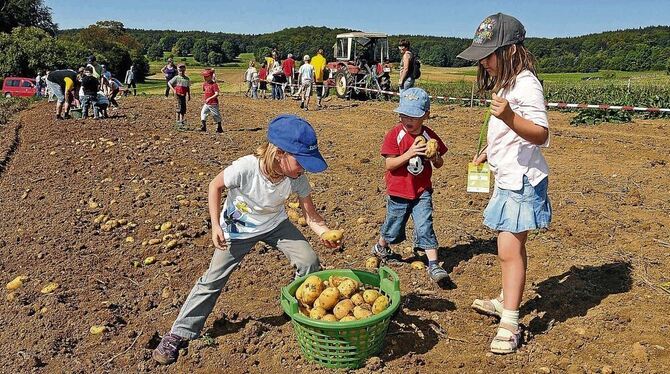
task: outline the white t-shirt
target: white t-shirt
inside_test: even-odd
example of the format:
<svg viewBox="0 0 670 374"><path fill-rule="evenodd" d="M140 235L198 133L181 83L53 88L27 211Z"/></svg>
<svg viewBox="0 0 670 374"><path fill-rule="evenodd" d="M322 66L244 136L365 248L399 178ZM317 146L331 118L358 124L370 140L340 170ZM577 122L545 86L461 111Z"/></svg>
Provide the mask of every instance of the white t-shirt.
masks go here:
<svg viewBox="0 0 670 374"><path fill-rule="evenodd" d="M307 197L311 191L308 179L305 174L295 179L285 178L280 183L273 183L260 172L260 163L257 157L253 155L247 155L236 160L224 170L224 183L228 192L220 218L220 224L226 240L250 238L270 231L287 218L284 203L291 193L297 193L299 197Z"/></svg>
<svg viewBox="0 0 670 374"><path fill-rule="evenodd" d="M539 148L549 146L549 137L543 146L535 145L525 140L508 127L503 121L491 115L487 135L488 146L487 153L488 162L494 174L496 186L503 189L520 190L523 185L523 176L526 175L530 183L534 186L541 182L549 173L549 168ZM524 118L533 122L537 125L548 128L547 114L544 98L543 89L538 79L529 70L524 70L516 78L516 82L512 90L502 90L498 95L508 100L513 111Z"/></svg>
<svg viewBox="0 0 670 374"><path fill-rule="evenodd" d="M301 83L308 83L314 80L314 67L309 63L304 63L299 69L299 74L301 77Z"/></svg>
<svg viewBox="0 0 670 374"><path fill-rule="evenodd" d="M250 67L246 70L245 75L245 81L250 82L248 81L252 81L253 77L253 74L257 73L257 71L255 67Z"/></svg>

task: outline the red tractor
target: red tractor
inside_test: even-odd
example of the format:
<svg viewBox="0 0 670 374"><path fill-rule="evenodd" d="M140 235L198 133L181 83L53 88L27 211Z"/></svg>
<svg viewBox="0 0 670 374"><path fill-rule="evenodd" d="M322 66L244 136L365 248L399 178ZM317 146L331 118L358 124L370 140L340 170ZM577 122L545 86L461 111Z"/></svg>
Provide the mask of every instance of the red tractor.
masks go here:
<svg viewBox="0 0 670 374"><path fill-rule="evenodd" d="M337 35L337 40L333 50L336 61L328 63L327 67L330 72L327 82L329 87L334 87L338 97L343 98L349 98L353 95L364 96L368 98L384 98L388 96L371 90L377 90L390 91L391 87L390 73L392 68L389 62L389 45L387 35L383 33L351 32Z"/></svg>

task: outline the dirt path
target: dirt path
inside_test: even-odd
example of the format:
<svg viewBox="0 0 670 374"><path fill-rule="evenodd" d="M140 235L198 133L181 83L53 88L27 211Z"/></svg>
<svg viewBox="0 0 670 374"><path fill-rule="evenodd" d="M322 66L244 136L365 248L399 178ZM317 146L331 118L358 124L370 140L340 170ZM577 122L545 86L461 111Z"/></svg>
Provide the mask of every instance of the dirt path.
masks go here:
<svg viewBox="0 0 670 374"><path fill-rule="evenodd" d="M4 284L20 274L30 276L21 289L0 304L0 340L6 343L0 352L1 372L222 372L312 372L319 369L302 359L290 324L277 303L279 286L290 282L294 271L278 251L258 246L232 276L204 330L210 338L192 341L186 355L170 367L156 367L149 357L161 334L168 330L193 283L207 267L212 253L206 203L206 184L231 161L254 150L263 141L268 120L285 111L303 114L317 129L321 148L330 166L326 173L311 176L317 205L331 225L347 229L347 249L337 253L315 244L326 267L362 267L385 215L383 172L378 150L385 131L396 122L392 103L329 101L327 110L300 112L295 102L254 101L228 96L223 99L226 135L173 131L173 101L160 98L124 98L115 119L55 122L46 103L23 112L1 130L0 161L4 158L16 127L21 126L19 143L0 178L0 268ZM450 148L444 168L434 173L435 226L441 246L440 257L454 284L444 289L434 286L424 274L405 265L395 268L400 275L404 304L389 332L380 363L358 371L411 372L606 372L608 366L616 372L670 372L670 295L655 287L670 280L670 171L670 122L663 120L573 128L568 114L551 111L552 141L545 153L551 168L550 193L555 213L551 230L530 234L527 288L521 313L527 330L526 342L518 354L500 357L487 353L496 322L468 309L474 297L494 296L498 291L500 272L495 253L495 234L481 226L481 214L489 196L465 193L465 167L475 147L482 110L435 104L429 125L443 137ZM189 103L188 122L193 129L198 125L199 101ZM119 225L114 228L93 223L98 215L107 215ZM91 325L105 325L108 331L100 337L89 334ZM39 291L52 280L61 286L50 295ZM412 257L411 242L395 248L408 259ZM143 267L132 264L154 255L157 263ZM170 220L173 228L162 232L154 227ZM161 239L161 244L142 244L150 239ZM313 244L316 237L303 229Z"/></svg>

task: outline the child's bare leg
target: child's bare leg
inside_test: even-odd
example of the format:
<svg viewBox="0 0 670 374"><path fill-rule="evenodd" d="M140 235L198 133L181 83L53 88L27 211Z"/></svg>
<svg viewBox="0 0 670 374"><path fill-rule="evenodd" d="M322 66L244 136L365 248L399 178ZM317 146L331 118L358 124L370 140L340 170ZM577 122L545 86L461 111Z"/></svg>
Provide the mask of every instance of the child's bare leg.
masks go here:
<svg viewBox="0 0 670 374"><path fill-rule="evenodd" d="M508 310L518 310L520 305L525 283L527 259L525 244L527 237L527 232L520 233L516 234L507 232L501 232L498 237L498 255L502 269L502 277L504 300L504 308Z"/></svg>
<svg viewBox="0 0 670 374"><path fill-rule="evenodd" d="M426 249L425 252L427 257L429 261L436 261L438 260L437 249Z"/></svg>

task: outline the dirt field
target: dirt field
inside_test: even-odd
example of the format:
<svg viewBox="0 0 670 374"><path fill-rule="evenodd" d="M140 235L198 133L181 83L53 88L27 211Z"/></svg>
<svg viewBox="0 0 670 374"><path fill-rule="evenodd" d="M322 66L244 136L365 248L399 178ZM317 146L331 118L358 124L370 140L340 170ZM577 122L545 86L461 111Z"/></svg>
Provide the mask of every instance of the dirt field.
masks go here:
<svg viewBox="0 0 670 374"><path fill-rule="evenodd" d="M264 139L267 122L282 111L302 114L316 127L322 152L331 166L325 173L311 176L317 205L331 226L344 228L348 237L344 251L331 251L318 244L314 234L303 229L327 268L362 268L385 215L383 169L378 152L383 135L395 122L394 103L329 101L325 110L301 112L294 101L270 102L227 96L223 98L226 134L173 131L173 101L160 98L126 98L112 120L54 121L51 104L43 103L21 113L0 130L0 269L3 285L21 274L30 277L14 294L4 289L0 306L0 372L157 372L176 373L199 372L251 373L314 372L319 368L303 360L290 323L278 304L279 286L291 282L294 271L279 251L258 246L233 275L204 329L208 338L193 341L175 365L159 367L149 358L161 335L168 330L192 285L207 267L212 253L206 203L208 181L234 159L252 152ZM440 242L440 256L454 283L444 288L435 286L422 271L412 270L408 263L395 268L401 278L403 306L389 330L384 351L357 372L416 373L456 372L657 373L670 372L670 296L658 286L670 280L670 120L655 120L577 128L569 126L571 115L550 111L551 148L544 150L552 171L549 189L555 215L551 230L530 234L528 279L521 312L527 340L517 354L496 357L487 352L496 321L473 312L469 307L475 297L495 296L499 290L500 272L495 253L495 234L481 226L481 215L489 195L465 193L465 168L474 151L483 110L434 104L430 124L450 147L444 167L434 173L435 226ZM193 98L187 117L192 128L198 126L200 98ZM101 226L93 220L103 213L116 220L120 227ZM172 234L177 245L167 250L169 238L157 245L142 242ZM394 248L411 261L411 242ZM88 333L92 325L105 325L108 331L101 336ZM141 267L132 264L154 255L157 263ZM60 285L52 294L39 292L50 281ZM161 232L154 227L171 220L172 229Z"/></svg>

